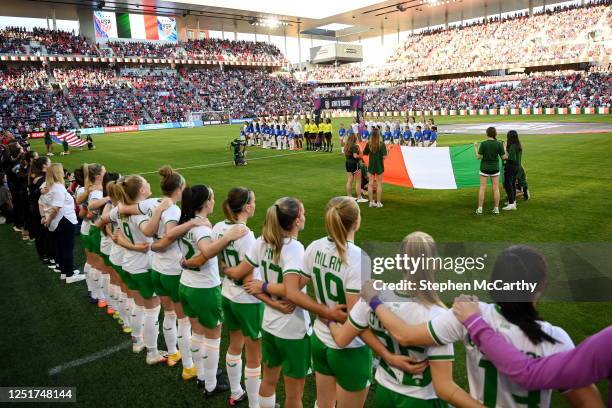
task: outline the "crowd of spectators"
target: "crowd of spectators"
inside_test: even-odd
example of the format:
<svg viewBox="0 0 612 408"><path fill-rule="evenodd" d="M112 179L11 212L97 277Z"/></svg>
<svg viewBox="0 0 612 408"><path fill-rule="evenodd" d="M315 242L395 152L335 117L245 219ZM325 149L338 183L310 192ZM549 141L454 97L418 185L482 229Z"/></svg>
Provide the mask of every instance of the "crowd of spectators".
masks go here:
<svg viewBox="0 0 612 408"><path fill-rule="evenodd" d="M25 54L30 41L29 37L31 33L28 33L25 29L18 27L8 27L0 29L0 53L7 54Z"/></svg>
<svg viewBox="0 0 612 408"><path fill-rule="evenodd" d="M118 71L113 68L67 67L48 70L14 64L10 68L0 69L0 127L20 130L37 131L46 128L71 127L76 124L80 127L92 127L180 121L188 119L189 112L202 111L217 111L237 117L290 115L311 112L313 98L321 95L338 96L364 93L366 111L385 111L546 107L609 107L611 103L612 78L609 66L600 66L588 72L571 71L519 74L503 77L481 77L411 82L377 87L331 87L318 89L314 84L297 81L288 75L271 74L262 70L225 68L171 69L147 69L131 68Z"/></svg>
<svg viewBox="0 0 612 408"><path fill-rule="evenodd" d="M186 43L182 44L189 58L211 60L227 62L245 61L248 62L272 62L282 64L287 62L285 58L278 47L269 43L262 42L240 41L234 41L218 39L200 39L198 40L190 40Z"/></svg>
<svg viewBox="0 0 612 408"><path fill-rule="evenodd" d="M17 134L26 131L38 131L48 127L56 128L70 124L65 101L61 92L51 89L47 84L48 77L47 73L43 68L23 67L0 69L0 129L13 129Z"/></svg>
<svg viewBox="0 0 612 408"><path fill-rule="evenodd" d="M287 60L278 47L272 44L263 42L241 41L218 39L207 39L191 40L185 43L179 43L135 40L131 41L109 41L99 46L74 33L58 30L35 28L31 31L18 27L7 27L0 30L0 53L21 54L74 55L161 58L185 58L218 61L227 63L240 62L275 63L279 65L287 64Z"/></svg>
<svg viewBox="0 0 612 408"><path fill-rule="evenodd" d="M391 88L370 91L366 92L365 111L439 110L444 109L476 109L538 107L543 108L585 106L592 107L609 106L612 102L612 77L607 73L592 72L587 74L580 72L563 72L526 75L517 75L505 78L474 78L431 81L410 82Z"/></svg>
<svg viewBox="0 0 612 408"><path fill-rule="evenodd" d="M610 0L600 0L581 7L577 5L560 7L534 15L518 14L504 18L492 17L483 22L451 27L447 29L439 28L408 36L385 63L375 69L368 67L361 68L359 64L349 64L338 66L315 67L305 75L305 80L328 81L352 80L364 78L371 81L402 81L416 77L440 74L444 72L465 72L484 71L502 67L509 64L538 65L551 60L601 57L612 53L612 9Z"/></svg>
<svg viewBox="0 0 612 408"><path fill-rule="evenodd" d="M184 53L179 45L175 43L165 43L138 41L118 41L114 42L110 41L105 44L111 51L112 56L121 57L136 57L159 58L184 58Z"/></svg>
<svg viewBox="0 0 612 408"><path fill-rule="evenodd" d="M124 73L122 79L130 82L134 90L135 97L146 110L153 123L161 123L183 121L187 118L189 111L199 111L206 110L205 106L199 98L195 89L181 79L175 70L170 75L167 70L147 70L142 72L133 71L129 73Z"/></svg>
<svg viewBox="0 0 612 408"><path fill-rule="evenodd" d="M220 110L229 111L237 117L250 117L275 114L280 115L299 113L309 110L312 104L312 98L314 86L299 82L288 76L279 75L275 76L259 70L250 70L228 69L223 70L205 69L198 69L185 72L186 77L199 91L199 96L210 110Z"/></svg>

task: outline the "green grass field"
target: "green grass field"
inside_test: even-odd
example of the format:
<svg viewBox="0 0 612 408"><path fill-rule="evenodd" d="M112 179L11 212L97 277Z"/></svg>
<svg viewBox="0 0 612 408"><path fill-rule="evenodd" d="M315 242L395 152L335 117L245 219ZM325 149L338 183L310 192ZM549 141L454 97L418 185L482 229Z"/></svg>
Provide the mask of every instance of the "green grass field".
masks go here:
<svg viewBox="0 0 612 408"><path fill-rule="evenodd" d="M9 226L0 227L0 242L4 295L0 303L4 312L1 322L5 359L0 370L1 386L77 386L77 401L82 406L184 406L203 403L194 383L182 383L179 367L148 367L142 355L136 356L127 349L129 337L121 333L115 322L84 300L85 283L62 285L57 275L38 263L33 245L22 242ZM487 197L484 217L474 217L477 190L432 191L408 189L384 185L384 209L372 209L362 206L362 226L357 237L357 244L371 240L393 242L416 230L428 232L439 242L612 242L612 213L609 208L611 173L612 134L583 134L579 135L521 135L524 148L523 164L526 169L533 200L519 203L519 211L490 216L491 198ZM239 125L96 136L96 151L75 151L68 157L55 156L53 160L61 162L71 171L84 162L101 162L109 170L125 174L142 173L150 181L155 195L159 193L156 169L167 163L178 169L190 184L206 183L216 191L217 207L211 221L222 220L220 203L231 186L248 186L257 194L258 210L249 225L256 233L260 230L265 209L279 197L291 195L300 198L305 204L307 223L299 238L304 245L324 235L323 213L325 204L331 197L344 194L345 175L343 157L337 153L296 152L249 149L249 166L234 168L228 144L238 133ZM563 327L576 343L611 323L612 303L547 303L540 305L541 315L552 323ZM480 121L611 121L610 116L552 116L489 118L437 118L437 123L460 123ZM50 369L113 347L120 350L91 362L53 374ZM456 348L455 378L460 385L467 389L463 348L459 344ZM440 145L464 144L483 139L474 135L440 136ZM309 376L303 406L312 407L315 399L314 380ZM226 396L206 402L207 407L227 406ZM556 392L551 406L565 406L563 398ZM42 141L34 141L34 148L43 152ZM282 385L277 393L277 401L282 401ZM77 247L79 266L84 261ZM334 120L335 130L341 120ZM222 356L226 345L224 336Z"/></svg>

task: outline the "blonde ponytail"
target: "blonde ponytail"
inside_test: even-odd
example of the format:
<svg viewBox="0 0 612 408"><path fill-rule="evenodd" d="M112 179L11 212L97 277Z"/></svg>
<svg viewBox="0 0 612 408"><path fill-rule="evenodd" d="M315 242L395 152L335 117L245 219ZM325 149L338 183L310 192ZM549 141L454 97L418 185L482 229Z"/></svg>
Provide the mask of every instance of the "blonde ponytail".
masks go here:
<svg viewBox="0 0 612 408"><path fill-rule="evenodd" d="M345 196L332 198L328 203L326 207L325 221L326 229L330 238L336 246L337 251L342 262L346 262L347 244L347 240L348 233L355 225L359 218L360 210L355 200L350 197Z"/></svg>
<svg viewBox="0 0 612 408"><path fill-rule="evenodd" d="M291 197L285 197L276 201L274 205L268 208L262 230L262 235L263 239L268 245L272 246L273 252L273 258L274 262L278 262L284 241L292 227L295 221L299 216L301 208L301 203L298 199Z"/></svg>
<svg viewBox="0 0 612 408"><path fill-rule="evenodd" d="M415 282L417 288L414 292L415 297L422 303L431 305L435 304L440 306L446 308L444 304L440 299L438 293L432 289L427 289L421 290L420 281L435 282L434 276L435 270L435 262L431 261L438 258L436 244L432 237L428 234L423 232L417 231L406 236L401 243L401 252L413 258L418 258L422 257L423 261L418 269L412 271L406 271L405 277L409 280Z"/></svg>

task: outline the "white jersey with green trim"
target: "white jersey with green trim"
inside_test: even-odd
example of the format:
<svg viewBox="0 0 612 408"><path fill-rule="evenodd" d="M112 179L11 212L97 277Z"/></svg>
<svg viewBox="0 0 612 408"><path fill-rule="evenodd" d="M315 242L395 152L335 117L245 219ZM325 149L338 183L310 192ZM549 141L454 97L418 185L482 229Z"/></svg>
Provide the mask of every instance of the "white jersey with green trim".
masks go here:
<svg viewBox="0 0 612 408"><path fill-rule="evenodd" d="M109 214L110 220L117 223L129 241L133 244L145 243L150 244L153 242L152 238L145 236L139 226L149 218L143 215L132 215L130 216L120 215L116 206ZM133 274L144 273L148 271L150 266L150 262L149 251L145 253L142 252L125 249L122 265L122 268L126 271Z"/></svg>
<svg viewBox="0 0 612 408"><path fill-rule="evenodd" d="M447 344L462 340L466 348L468 377L471 396L476 399L491 407L517 408L528 406L537 406L543 408L550 406L551 390L545 390L527 391L497 371L496 367L479 351L471 341L464 326L454 316L450 310L430 320L428 327L431 335L438 344ZM541 329L559 342L555 344L545 341L535 346L519 327L507 321L497 309L497 305L480 302L480 308L483 319L496 331L522 352L533 357L543 357L574 348L573 342L567 333L562 329L544 321L539 322Z"/></svg>
<svg viewBox="0 0 612 408"><path fill-rule="evenodd" d="M104 255L110 256L110 254L112 247L113 242L111 236L105 234L105 231L101 231L101 236L100 249L101 253L106 254ZM102 207L103 210L106 205Z"/></svg>
<svg viewBox="0 0 612 408"><path fill-rule="evenodd" d="M212 288L221 285L217 256L210 259L198 268L190 269L183 269L181 274L180 283L186 286L194 288ZM185 259L189 259L202 253L197 244L202 240L212 240L212 229L207 226L197 226L190 229L180 240L180 248Z"/></svg>
<svg viewBox="0 0 612 408"><path fill-rule="evenodd" d="M111 248L110 252L109 259L111 263L118 266L122 266L124 256L125 252L125 248L111 240ZM119 228L119 224L116 220L112 220L110 222L113 232ZM117 206L112 206L111 213L116 207ZM110 211L109 214L110 216Z"/></svg>
<svg viewBox="0 0 612 408"><path fill-rule="evenodd" d="M263 240L263 237L259 237L247 252L245 259L254 267L259 267L264 282L277 284L283 282L283 276L288 273L304 274L303 267L304 246L294 238L286 238L277 262L273 258L273 248ZM285 339L302 339L306 334L310 335L311 331L309 314L302 308L297 305L291 314L285 314L265 304L262 327L265 331L277 337ZM306 294L306 286L302 289Z"/></svg>
<svg viewBox="0 0 612 408"><path fill-rule="evenodd" d="M85 217L82 221L81 223L80 232L82 235L88 235L90 230L91 222ZM75 196L78 197L84 193L86 188L82 187L78 187L75 192ZM80 205L86 208L87 206L87 201L86 201Z"/></svg>
<svg viewBox="0 0 612 408"><path fill-rule="evenodd" d="M363 257L361 249L352 242L348 242L346 246L346 262L342 262L335 244L328 236L314 241L307 247L304 257L304 273L312 280L316 301L330 308L334 308L340 304L347 304L347 294L360 294L362 282L368 278L362 279L362 270L371 271L367 256ZM329 348L340 349L332 337L328 326L316 318L314 325L314 331L317 337ZM357 336L346 348L354 348L363 346L366 344Z"/></svg>
<svg viewBox="0 0 612 408"><path fill-rule="evenodd" d="M237 240L231 241L227 247L221 252L221 257L224 263L229 267L234 267L244 260L247 252L256 240L252 231L249 229L248 233ZM246 304L261 303L261 300L247 293L242 286L242 280L236 281L224 276L222 286L222 296L236 303ZM217 240L222 238L225 233L237 224L227 220L216 223L213 229L213 237ZM255 268L252 275L254 280L261 280L259 268Z"/></svg>
<svg viewBox="0 0 612 408"><path fill-rule="evenodd" d="M87 201L87 205L88 209L89 207L92 202L103 198L103 191L101 190L94 190L89 193ZM92 226L100 216L102 212L103 207L99 207L98 209L94 210L88 210L93 214L93 218L90 221Z"/></svg>
<svg viewBox="0 0 612 408"><path fill-rule="evenodd" d="M182 253L177 239L160 252L153 252L151 265L153 270L165 275L180 275L182 270L180 264L182 257ZM162 212L160 219L158 230L154 238L155 240L159 240L165 236L166 227L168 223L174 223L178 224L181 214L180 208L175 204Z"/></svg>
<svg viewBox="0 0 612 408"><path fill-rule="evenodd" d="M419 361L427 360L432 361L454 361L454 353L452 344L440 346L427 347L421 346L401 346L384 327L365 301L361 300L352 309L349 316L349 322L359 330L364 330L369 327L390 352L399 355L410 356ZM413 398L423 400L438 399L432 381L430 366L421 374L415 375L409 374L388 365L385 361L381 360L375 375L376 381L384 387L397 393ZM391 292L382 294L381 298L387 308L409 325L416 325L425 323L436 316L445 313L446 309L437 305L425 305L418 302L413 298L400 296Z"/></svg>

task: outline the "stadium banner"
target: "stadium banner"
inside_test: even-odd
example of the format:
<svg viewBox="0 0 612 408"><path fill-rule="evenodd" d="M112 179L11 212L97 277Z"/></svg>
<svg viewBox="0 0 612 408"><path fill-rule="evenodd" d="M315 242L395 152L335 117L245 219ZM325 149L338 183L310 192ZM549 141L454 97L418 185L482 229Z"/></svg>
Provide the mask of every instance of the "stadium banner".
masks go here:
<svg viewBox="0 0 612 408"><path fill-rule="evenodd" d="M521 108L521 114L526 115L532 114L531 113L531 109L529 108Z"/></svg>
<svg viewBox="0 0 612 408"><path fill-rule="evenodd" d="M45 132L32 132L28 134L29 138L31 138L36 139L45 137L44 136ZM51 134L53 136L58 134L58 132L54 131L55 132L50 132L50 136Z"/></svg>
<svg viewBox="0 0 612 408"><path fill-rule="evenodd" d="M127 132L138 131L140 126L136 125L124 125L122 126L114 126L104 127L104 133L108 133Z"/></svg>
<svg viewBox="0 0 612 408"><path fill-rule="evenodd" d="M584 108L584 114L593 114L595 113L595 109L591 107L586 107L588 108Z"/></svg>
<svg viewBox="0 0 612 408"><path fill-rule="evenodd" d="M114 12L98 11L97 10L93 12L94 25L95 29L95 37L98 39L118 38L117 24L116 17Z"/></svg>
<svg viewBox="0 0 612 408"><path fill-rule="evenodd" d="M479 168L480 163L475 156L472 143L449 147L412 147L395 145L387 146L388 154L385 160L385 183L412 188L441 190L442 189L453 189L473 187L478 187L480 183ZM366 143L360 142L360 148L364 148ZM365 158L366 164L369 159Z"/></svg>
<svg viewBox="0 0 612 408"><path fill-rule="evenodd" d="M506 115L508 114L508 110L505 108L500 108L498 113L500 114L498 115Z"/></svg>
<svg viewBox="0 0 612 408"><path fill-rule="evenodd" d="M436 110L435 109L432 113L432 116L438 116L440 115L440 111Z"/></svg>
<svg viewBox="0 0 612 408"><path fill-rule="evenodd" d="M566 114L568 113L568 109L566 108L557 108L557 113L560 114Z"/></svg>
<svg viewBox="0 0 612 408"><path fill-rule="evenodd" d="M154 124L148 124L138 125L138 130L141 131L151 130L166 129L171 128L173 127L171 123L158 123Z"/></svg>
<svg viewBox="0 0 612 408"><path fill-rule="evenodd" d="M424 111L424 115L427 116L431 116L431 112L429 110L425 110L427 111Z"/></svg>
<svg viewBox="0 0 612 408"><path fill-rule="evenodd" d="M469 115L474 116L478 115L478 113L476 109L470 109L469 111Z"/></svg>
<svg viewBox="0 0 612 408"><path fill-rule="evenodd" d="M512 115L516 115L520 114L520 113L519 109L513 108L510 110L510 114Z"/></svg>
<svg viewBox="0 0 612 408"><path fill-rule="evenodd" d="M457 110L452 109L452 110L449 111L450 116L456 116L457 114Z"/></svg>
<svg viewBox="0 0 612 408"><path fill-rule="evenodd" d="M577 107L572 107L570 111L572 115L573 114L579 114L581 113L581 109Z"/></svg>
<svg viewBox="0 0 612 408"><path fill-rule="evenodd" d="M533 108L533 114L536 115L541 115L543 113L542 108Z"/></svg>
<svg viewBox="0 0 612 408"><path fill-rule="evenodd" d="M550 115L555 113L554 110L554 108L545 108L545 114Z"/></svg>
<svg viewBox="0 0 612 408"><path fill-rule="evenodd" d="M101 134L105 133L105 129L102 127L95 127L93 128L85 128L79 129L82 135L95 134Z"/></svg>
<svg viewBox="0 0 612 408"><path fill-rule="evenodd" d="M498 115L498 110L496 109L489 109L488 112L489 115Z"/></svg>
<svg viewBox="0 0 612 408"><path fill-rule="evenodd" d="M487 115L487 110L485 109L479 109L478 111L478 115L485 116L483 115Z"/></svg>
<svg viewBox="0 0 612 408"><path fill-rule="evenodd" d="M609 114L609 108L607 107L599 107L598 109L598 113L601 114L607 114L605 115Z"/></svg>
<svg viewBox="0 0 612 408"><path fill-rule="evenodd" d="M230 119L230 124L241 124L247 122L253 121L253 118L240 118L238 119Z"/></svg>
<svg viewBox="0 0 612 408"><path fill-rule="evenodd" d="M459 115L462 116L466 116L467 114L467 110L463 109L459 110Z"/></svg>

